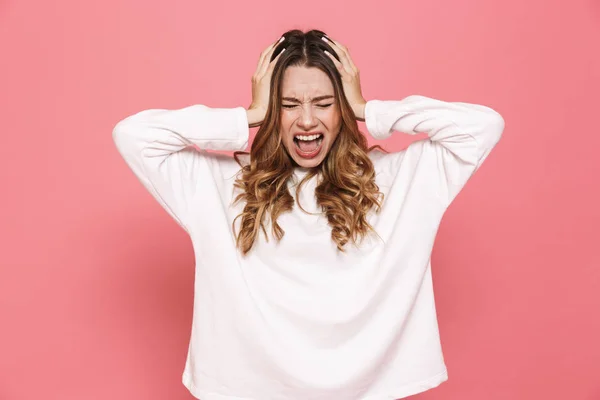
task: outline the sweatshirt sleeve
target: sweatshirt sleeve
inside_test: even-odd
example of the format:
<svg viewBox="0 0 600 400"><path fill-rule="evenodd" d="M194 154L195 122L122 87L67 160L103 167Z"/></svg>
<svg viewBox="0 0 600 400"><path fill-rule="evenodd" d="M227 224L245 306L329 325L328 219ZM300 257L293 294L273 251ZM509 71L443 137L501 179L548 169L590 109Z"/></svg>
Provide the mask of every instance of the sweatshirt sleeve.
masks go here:
<svg viewBox="0 0 600 400"><path fill-rule="evenodd" d="M246 111L244 107L228 108L213 108L200 104L196 104L177 110L153 109L141 111L118 122L112 131L113 139L119 152L135 175L144 186L181 227L189 233L188 224L192 207L198 207L196 199L211 178L209 153L204 150L220 150L224 151L245 150L248 144L249 129Z"/></svg>
<svg viewBox="0 0 600 400"><path fill-rule="evenodd" d="M428 134L428 138L411 143L407 150L420 153L417 161L428 171L428 176L431 180L427 185L435 185L434 189L446 207L448 206L487 157L499 140L504 130L504 119L498 112L486 106L461 102L448 102L419 95L412 95L400 100L369 100L365 107L365 122L368 132L376 139L384 139L390 137L393 131L414 135L420 133Z"/></svg>

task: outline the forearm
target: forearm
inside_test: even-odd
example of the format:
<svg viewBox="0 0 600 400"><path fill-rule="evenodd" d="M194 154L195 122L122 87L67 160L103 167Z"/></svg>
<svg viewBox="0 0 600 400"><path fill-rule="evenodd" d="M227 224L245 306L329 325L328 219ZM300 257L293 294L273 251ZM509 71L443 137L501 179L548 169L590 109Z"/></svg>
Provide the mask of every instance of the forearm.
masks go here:
<svg viewBox="0 0 600 400"><path fill-rule="evenodd" d="M258 126L263 122L264 116L264 111L250 107L246 109L246 113L249 127L254 127Z"/></svg>
<svg viewBox="0 0 600 400"><path fill-rule="evenodd" d="M394 100L372 100L367 103L365 110L367 128L370 134L377 139L384 139L392 135L393 130L413 135L420 133L426 133L431 140L440 144L460 158L470 158L474 149L477 153L478 158L490 150L500 138L504 127L504 121L500 114L488 107L482 105L458 102L449 102L418 95L412 95L398 101Z"/></svg>
<svg viewBox="0 0 600 400"><path fill-rule="evenodd" d="M366 102L355 106L354 109L355 116L358 121L365 121L365 108L367 103Z"/></svg>
<svg viewBox="0 0 600 400"><path fill-rule="evenodd" d="M248 124L246 114L242 107L232 108L211 108L201 104L174 110L156 109L144 110L128 117L119 122L113 129L113 137L122 155L130 157L139 157L143 156L160 158L181 150L189 146L196 146L201 149L212 150L243 150L247 147L248 137Z"/></svg>

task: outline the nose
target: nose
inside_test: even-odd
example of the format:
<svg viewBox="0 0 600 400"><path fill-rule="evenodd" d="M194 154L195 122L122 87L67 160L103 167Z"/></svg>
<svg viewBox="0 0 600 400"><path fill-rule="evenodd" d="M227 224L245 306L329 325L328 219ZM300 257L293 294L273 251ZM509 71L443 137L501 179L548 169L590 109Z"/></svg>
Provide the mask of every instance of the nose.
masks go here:
<svg viewBox="0 0 600 400"><path fill-rule="evenodd" d="M309 104L302 107L301 115L298 119L298 125L304 129L309 130L318 124L318 122L313 112L311 105Z"/></svg>

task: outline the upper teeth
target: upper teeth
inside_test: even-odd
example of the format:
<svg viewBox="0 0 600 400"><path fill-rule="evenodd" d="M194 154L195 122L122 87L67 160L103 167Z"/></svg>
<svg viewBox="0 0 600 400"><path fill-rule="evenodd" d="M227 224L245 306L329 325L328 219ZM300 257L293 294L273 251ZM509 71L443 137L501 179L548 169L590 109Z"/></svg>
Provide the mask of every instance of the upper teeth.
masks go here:
<svg viewBox="0 0 600 400"><path fill-rule="evenodd" d="M320 134L313 134L315 135L303 136L296 136L297 139L305 141L309 141L314 140L320 137L322 135Z"/></svg>

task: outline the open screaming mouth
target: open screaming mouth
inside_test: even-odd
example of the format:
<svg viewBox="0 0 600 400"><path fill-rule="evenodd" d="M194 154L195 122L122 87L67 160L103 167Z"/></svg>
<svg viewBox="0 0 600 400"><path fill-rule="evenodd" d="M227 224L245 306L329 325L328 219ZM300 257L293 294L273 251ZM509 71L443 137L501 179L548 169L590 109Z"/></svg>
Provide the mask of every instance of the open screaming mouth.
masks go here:
<svg viewBox="0 0 600 400"><path fill-rule="evenodd" d="M296 144L297 152L300 156L307 157L315 156L321 148L322 142L324 137L322 133L316 133L318 134L308 135L309 136L298 135L294 137L294 143Z"/></svg>

